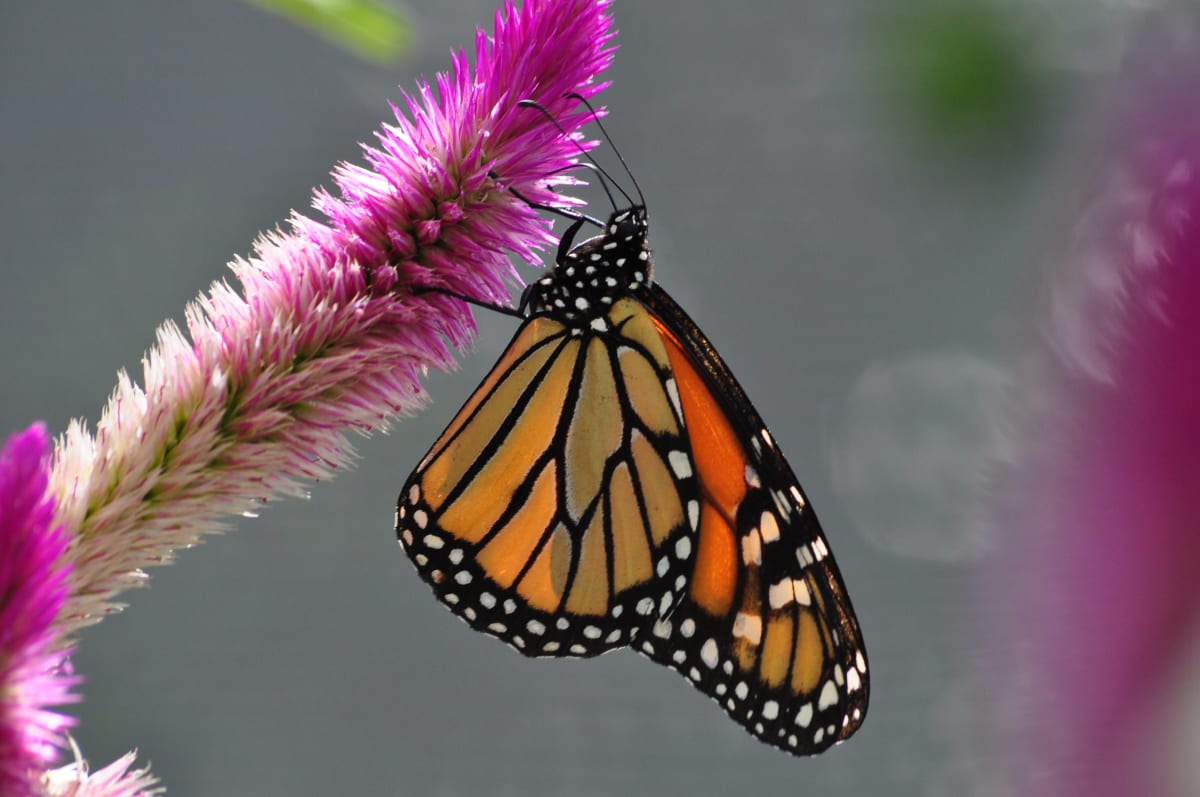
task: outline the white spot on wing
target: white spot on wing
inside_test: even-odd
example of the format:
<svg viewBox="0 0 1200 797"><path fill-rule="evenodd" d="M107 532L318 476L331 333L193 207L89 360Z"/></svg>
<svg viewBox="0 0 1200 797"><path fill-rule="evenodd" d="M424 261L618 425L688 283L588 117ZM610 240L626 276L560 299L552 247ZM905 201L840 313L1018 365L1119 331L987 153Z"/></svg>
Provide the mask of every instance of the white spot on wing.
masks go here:
<svg viewBox="0 0 1200 797"><path fill-rule="evenodd" d="M750 464L746 464L744 476L747 485L753 488L762 486L756 471Z"/></svg>
<svg viewBox="0 0 1200 797"><path fill-rule="evenodd" d="M739 612L736 616L732 630L734 635L747 639L751 644L756 645L760 644L762 633L762 622L761 617L743 612Z"/></svg>
<svg viewBox="0 0 1200 797"><path fill-rule="evenodd" d="M852 693L858 691L861 687L861 681L858 671L854 669L850 669L846 675L846 688L848 693Z"/></svg>
<svg viewBox="0 0 1200 797"><path fill-rule="evenodd" d="M683 413L681 405L680 398L676 381L673 378L666 380L665 385L667 393L678 420L683 422Z"/></svg>
<svg viewBox="0 0 1200 797"><path fill-rule="evenodd" d="M764 544L768 544L779 539L780 535L779 527L774 514L769 511L764 511L761 516L760 525L762 540Z"/></svg>
<svg viewBox="0 0 1200 797"><path fill-rule="evenodd" d="M782 517L786 518L792 513L792 508L788 501L786 496L782 491L776 490L771 493L774 502L779 513Z"/></svg>
<svg viewBox="0 0 1200 797"><path fill-rule="evenodd" d="M811 592L806 580L800 579L793 579L792 584L794 594L797 603L802 606L810 606L812 602Z"/></svg>
<svg viewBox="0 0 1200 797"><path fill-rule="evenodd" d="M757 530L752 530L742 537L742 557L745 564L761 565L762 562L760 538Z"/></svg>
<svg viewBox="0 0 1200 797"><path fill-rule="evenodd" d="M833 680L826 681L818 698L818 710L824 710L836 704L838 699L838 692Z"/></svg>
<svg viewBox="0 0 1200 797"><path fill-rule="evenodd" d="M682 451L670 451L668 457L671 467L678 479L686 479L692 475L692 470L688 456Z"/></svg>
<svg viewBox="0 0 1200 797"><path fill-rule="evenodd" d="M769 604L772 609L778 609L790 603L794 600L794 595L792 581L786 578L770 586L768 592Z"/></svg>
<svg viewBox="0 0 1200 797"><path fill-rule="evenodd" d="M703 663L711 669L715 668L718 662L718 648L714 639L710 638L701 646L700 653L700 657Z"/></svg>

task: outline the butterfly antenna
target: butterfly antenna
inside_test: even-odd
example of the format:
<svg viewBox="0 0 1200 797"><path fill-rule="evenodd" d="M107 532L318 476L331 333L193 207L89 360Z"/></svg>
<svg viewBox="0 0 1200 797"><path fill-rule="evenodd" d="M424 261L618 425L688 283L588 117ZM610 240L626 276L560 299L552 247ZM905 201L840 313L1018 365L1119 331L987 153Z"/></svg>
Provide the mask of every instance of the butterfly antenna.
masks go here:
<svg viewBox="0 0 1200 797"><path fill-rule="evenodd" d="M561 207L532 201L514 187L504 185L504 189L532 208L545 211L573 221L581 221L590 223L599 228L603 228L603 223L598 219L587 214ZM502 182L500 175L494 171L489 170L488 175L491 179ZM549 173L554 174L563 170L559 169ZM577 164L574 166L582 166L586 164Z"/></svg>
<svg viewBox="0 0 1200 797"><path fill-rule="evenodd" d="M574 143L581 154L594 167L602 187L608 197L613 208L617 210L617 204L609 186L609 181L619 190L628 202L632 203L632 199L598 163L582 145L566 131L563 127L544 106L533 100L525 99L517 103L519 107L534 109L541 113L546 119L552 123L563 136Z"/></svg>
<svg viewBox="0 0 1200 797"><path fill-rule="evenodd" d="M634 185L639 197L640 204L645 207L644 195L632 171L604 127L596 110L584 96L575 91L565 96L581 103L591 112L593 120L616 156ZM624 190L620 191L625 194Z"/></svg>

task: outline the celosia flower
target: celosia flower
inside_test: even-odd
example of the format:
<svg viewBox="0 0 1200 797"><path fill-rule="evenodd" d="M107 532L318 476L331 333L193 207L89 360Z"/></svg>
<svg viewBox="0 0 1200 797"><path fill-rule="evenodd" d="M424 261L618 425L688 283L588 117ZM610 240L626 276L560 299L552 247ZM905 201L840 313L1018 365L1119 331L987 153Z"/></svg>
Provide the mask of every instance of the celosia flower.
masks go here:
<svg viewBox="0 0 1200 797"><path fill-rule="evenodd" d="M1128 137L1114 165L1108 190L1089 210L1057 286L1052 328L1057 356L1053 370L1054 410L1035 431L1045 446L1027 465L1023 496L1031 511L1027 517L1014 517L1016 552L1005 584L1016 618L1017 639L1032 652L1025 675L1034 695L1024 735L1038 793L1060 797L1122 797L1176 793L1164 777L1164 709L1200 627L1200 503L1200 197L1200 114L1194 100L1200 69L1174 66L1172 83L1139 83Z"/></svg>
<svg viewBox="0 0 1200 797"><path fill-rule="evenodd" d="M341 196L318 192L314 205L328 216L329 224L293 216L290 230L271 233L257 243L252 257L231 264L242 290L218 282L186 311L189 338L171 322L159 329L157 345L144 357L144 389L123 374L93 437L76 421L60 442L53 477L60 521L74 536L72 581L64 625L75 629L119 608L112 597L144 581L141 568L166 562L174 549L191 545L235 514L246 513L272 498L303 493L301 484L328 477L353 456L345 432L374 430L422 403L421 374L429 367L448 368L453 362L450 347L468 344L474 327L467 305L443 295L411 292L417 286L437 286L489 301L505 302L516 278L507 258L512 252L534 263L537 250L552 241L546 221L508 188L537 203L564 203L552 186L572 181L560 171L577 157L580 146L562 135L541 113L517 105L524 98L539 102L569 132L591 118L567 92L595 95L604 85L595 81L612 56L607 0L528 0L519 8L511 1L497 14L494 37L477 34L474 71L462 51L453 56L453 70L407 99L408 113L378 133L379 147L366 149L367 167L342 165L334 175Z"/></svg>
<svg viewBox="0 0 1200 797"><path fill-rule="evenodd" d="M53 760L64 742L64 731L75 723L72 719L47 708L76 701L72 688L79 680L70 673L67 660L70 650L62 647L60 631L53 625L66 600L68 570L63 557L68 538L61 528L52 526L53 501L47 492L49 465L48 436L40 423L10 438L0 453L0 796L17 797L36 794L33 784L40 769Z"/></svg>

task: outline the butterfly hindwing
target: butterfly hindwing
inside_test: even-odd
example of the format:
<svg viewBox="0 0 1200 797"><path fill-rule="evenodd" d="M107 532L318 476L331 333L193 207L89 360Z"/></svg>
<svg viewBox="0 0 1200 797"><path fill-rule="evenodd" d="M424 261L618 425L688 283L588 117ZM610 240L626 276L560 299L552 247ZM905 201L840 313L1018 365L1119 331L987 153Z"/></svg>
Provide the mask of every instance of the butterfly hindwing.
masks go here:
<svg viewBox="0 0 1200 797"><path fill-rule="evenodd" d="M869 689L865 648L843 582L815 515L793 473L741 389L707 339L664 291L652 285L647 296L666 346L679 387L700 487L701 505L697 555L688 591L675 613L661 620L637 648L649 657L677 671L712 698L735 720L759 739L797 755L815 754L854 733L866 713Z"/></svg>
<svg viewBox="0 0 1200 797"><path fill-rule="evenodd" d="M428 453L403 488L397 508L397 531L402 544L439 599L476 629L498 637L530 656L589 656L627 645L671 608L686 587L699 508L681 410L673 393L668 356L649 314L637 302L622 299L583 334L549 315L535 315L524 323L498 363Z"/></svg>

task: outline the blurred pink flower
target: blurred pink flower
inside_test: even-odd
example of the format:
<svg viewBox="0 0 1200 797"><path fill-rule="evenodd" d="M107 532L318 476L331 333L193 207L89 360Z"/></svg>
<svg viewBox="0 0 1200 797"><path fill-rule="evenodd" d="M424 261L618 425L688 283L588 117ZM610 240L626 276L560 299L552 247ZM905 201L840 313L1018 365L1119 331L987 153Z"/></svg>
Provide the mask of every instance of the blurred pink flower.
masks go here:
<svg viewBox="0 0 1200 797"><path fill-rule="evenodd" d="M441 294L412 294L415 286L437 286L490 301L508 302L510 285L520 282L507 259L511 251L534 263L536 250L553 241L547 222L508 189L539 203L570 204L551 189L574 181L561 172L580 151L538 112L517 105L523 99L537 100L570 132L590 118L566 92L594 95L606 85L595 81L612 57L608 0L528 0L519 8L510 0L497 15L494 36L477 33L474 71L464 51L453 55L453 70L407 99L408 113L380 130L378 148L366 148L367 167L342 164L334 175L340 195L318 192L313 204L329 218L328 224L293 215L289 230L269 233L256 244L252 257L231 264L241 292L220 281L186 310L188 336L168 321L143 361L144 389L123 373L92 437L81 422L73 422L59 443L52 482L58 501L57 520L73 535L71 593L64 614L64 628L75 630L121 608L114 596L145 581L142 568L168 562L174 549L193 545L232 515L249 513L278 496L304 494L302 484L329 477L354 456L344 433L384 428L392 416L417 409L424 400L420 380L427 367L452 367L452 346L466 346L475 330L466 304Z"/></svg>
<svg viewBox="0 0 1200 797"><path fill-rule="evenodd" d="M53 625L67 597L68 566L63 556L69 539L61 528L53 526L53 501L47 490L49 467L49 440L43 425L37 424L10 437L0 452L0 796L15 797L38 794L33 783L42 768L55 759L65 742L64 731L75 724L73 719L48 709L78 700L72 689L80 680L71 674L67 658L71 650L62 646L61 631Z"/></svg>
<svg viewBox="0 0 1200 797"><path fill-rule="evenodd" d="M1200 69L1175 63L1168 79L1138 82L1126 132L1105 193L1092 206L1080 226L1073 251L1057 281L1050 331L1057 356L1051 371L1052 409L1034 430L1041 443L1022 478L1029 512L1004 589L1012 596L1018 638L1032 653L1024 676L1033 689L1026 743L1039 793L1061 797L1145 797L1172 792L1163 774L1164 712L1200 626L1200 302L1200 108L1195 102Z"/></svg>

